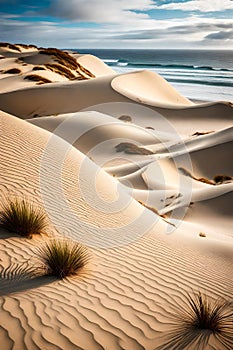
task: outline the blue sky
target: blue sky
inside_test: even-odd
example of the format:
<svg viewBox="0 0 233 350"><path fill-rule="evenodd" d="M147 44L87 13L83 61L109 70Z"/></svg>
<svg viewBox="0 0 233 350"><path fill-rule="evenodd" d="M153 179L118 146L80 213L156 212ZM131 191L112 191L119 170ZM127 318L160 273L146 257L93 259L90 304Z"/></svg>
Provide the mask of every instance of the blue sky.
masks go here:
<svg viewBox="0 0 233 350"><path fill-rule="evenodd" d="M38 1L28 0L23 1L13 0L0 0L0 41L5 41L13 43L31 43L40 46L54 46L62 48L167 48L233 49L233 0L135 0L42 0Z"/></svg>

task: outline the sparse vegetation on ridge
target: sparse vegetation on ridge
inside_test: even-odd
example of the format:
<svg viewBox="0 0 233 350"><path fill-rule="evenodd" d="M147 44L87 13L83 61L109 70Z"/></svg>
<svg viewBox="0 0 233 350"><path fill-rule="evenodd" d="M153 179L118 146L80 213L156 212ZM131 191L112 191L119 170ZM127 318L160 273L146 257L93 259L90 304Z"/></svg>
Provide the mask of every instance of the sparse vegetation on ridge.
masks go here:
<svg viewBox="0 0 233 350"><path fill-rule="evenodd" d="M20 199L17 198L13 199L9 199L3 200L1 207L0 214L0 227L10 232L15 233L23 237L30 238L34 234L39 234L44 233L45 228L47 227L47 223L46 216L44 212L41 208L37 207L25 199Z"/></svg>
<svg viewBox="0 0 233 350"><path fill-rule="evenodd" d="M52 83L50 82L52 81L44 77L42 77L38 75L34 74L32 74L25 76L24 79L27 80L38 82L38 84Z"/></svg>
<svg viewBox="0 0 233 350"><path fill-rule="evenodd" d="M0 47L5 47L16 51L21 52L21 49L17 46L15 45L17 44L12 44L4 42L0 42Z"/></svg>
<svg viewBox="0 0 233 350"><path fill-rule="evenodd" d="M68 53L58 49L54 48L46 48L48 49L41 48L39 52L41 54L52 56L52 57L59 65L64 66L67 68L75 71L81 75L83 79L92 78L96 77L91 72L78 63L76 59ZM79 80L81 80L80 77Z"/></svg>
<svg viewBox="0 0 233 350"><path fill-rule="evenodd" d="M76 77L71 71L68 67L67 69L66 67L59 64L45 64L45 67L52 71L61 75L71 80L75 79Z"/></svg>
<svg viewBox="0 0 233 350"><path fill-rule="evenodd" d="M11 68L9 69L4 71L3 73L6 74L20 74L21 72L21 70L17 68Z"/></svg>

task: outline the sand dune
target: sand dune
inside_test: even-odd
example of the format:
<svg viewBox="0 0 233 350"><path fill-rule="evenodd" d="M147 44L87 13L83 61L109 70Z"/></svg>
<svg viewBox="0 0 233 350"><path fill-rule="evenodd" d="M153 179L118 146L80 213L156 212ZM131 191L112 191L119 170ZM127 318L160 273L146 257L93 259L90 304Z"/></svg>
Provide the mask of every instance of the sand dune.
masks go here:
<svg viewBox="0 0 233 350"><path fill-rule="evenodd" d="M232 277L233 250L232 231L232 198L233 188L231 155L232 151L232 104L222 102L195 104L179 94L159 76L146 72L118 75L96 58L89 55L73 55L82 67L96 76L83 81L69 81L64 77L59 81L58 74L47 70L35 72L50 78L53 82L41 85L24 81L24 76L32 73L35 65L44 65L50 57L38 54L38 48L19 46L1 47L0 53L6 58L0 60L2 70L19 66L23 70L18 76L0 74L0 162L0 186L1 200L6 196L26 197L35 205L42 205L50 220L47 235L37 236L30 240L22 238L1 229L0 290L1 321L0 328L1 348L5 350L38 349L59 349L164 350L175 349L173 329L180 340L179 349L197 350L197 342L185 344L186 331L173 318L183 309L187 309L187 294L199 290L214 299L221 297L232 301L233 282ZM88 246L91 260L79 276L61 280L47 276L25 276L25 264L37 264L35 253L37 247L52 236L69 237ZM198 344L204 349L211 350L232 349L232 338L228 338L225 346L212 334L207 345ZM122 146L120 150L115 147L127 142L131 144L130 152ZM215 182L214 175L228 175L223 181ZM191 330L189 336L195 339L196 335ZM148 150L150 154L143 154L142 149ZM46 61L38 62L40 55ZM204 135L192 135L197 131ZM22 56L23 61L15 62Z"/></svg>

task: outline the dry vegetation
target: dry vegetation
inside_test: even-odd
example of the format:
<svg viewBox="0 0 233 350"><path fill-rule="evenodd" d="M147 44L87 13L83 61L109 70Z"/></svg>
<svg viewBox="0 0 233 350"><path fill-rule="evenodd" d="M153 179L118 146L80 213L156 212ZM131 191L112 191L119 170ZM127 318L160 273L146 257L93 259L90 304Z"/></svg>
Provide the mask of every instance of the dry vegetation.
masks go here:
<svg viewBox="0 0 233 350"><path fill-rule="evenodd" d="M69 79L69 80L73 80L76 79L76 76L72 73L70 69L65 67L60 64L45 64L45 67L52 71L61 75Z"/></svg>
<svg viewBox="0 0 233 350"><path fill-rule="evenodd" d="M128 115L123 115L118 118L118 119L126 122L132 122L132 118Z"/></svg>
<svg viewBox="0 0 233 350"><path fill-rule="evenodd" d="M47 222L46 217L44 211L40 208L35 206L31 203L24 199L13 198L15 199L9 199L3 200L1 207L0 216L0 227L10 232L15 233L23 237L30 238L34 234L41 234L47 226Z"/></svg>
<svg viewBox="0 0 233 350"><path fill-rule="evenodd" d="M83 245L79 243L70 240L60 239L53 239L50 241L45 243L38 249L37 254L38 259L42 262L42 267L47 275L52 275L62 279L66 277L78 274L80 270L86 265L89 260L89 254L87 248Z"/></svg>
<svg viewBox="0 0 233 350"><path fill-rule="evenodd" d="M48 79L35 74L30 74L32 75L28 75L23 78L26 80L28 80L38 82L38 84L52 83L50 82L52 81Z"/></svg>
<svg viewBox="0 0 233 350"><path fill-rule="evenodd" d="M216 343L215 349L224 349L229 350L233 349L233 306L232 302L220 298L216 300L209 299L207 296L200 292L188 296L186 305L179 309L176 315L173 315L172 329L167 332L164 338L164 344L155 349L160 350L184 350L189 349L202 350L211 348L212 338Z"/></svg>
<svg viewBox="0 0 233 350"><path fill-rule="evenodd" d="M223 183L227 181L231 181L233 179L232 177L227 175L222 175L224 174L214 176L213 180L211 180L201 177L202 178L198 178L192 175L189 171L184 168L181 167L177 169L184 175L190 177L195 180L201 182L212 185L218 185Z"/></svg>
<svg viewBox="0 0 233 350"><path fill-rule="evenodd" d="M77 60L68 53L57 49L55 48L50 48L46 49L40 49L39 53L51 56L58 64L59 65L64 67L70 70L72 70L79 74L81 76L76 78L75 76L71 79L83 80L81 79L93 78L95 77L92 73L77 62ZM61 68L59 68L60 73L61 72ZM63 71L64 74L68 74L68 72L64 73Z"/></svg>
<svg viewBox="0 0 233 350"><path fill-rule="evenodd" d="M17 46L16 45L4 42L0 42L0 47L5 47L16 51L21 52L21 49Z"/></svg>
<svg viewBox="0 0 233 350"><path fill-rule="evenodd" d="M200 136L204 135L215 132L213 131L209 131L207 132L196 132L191 135L194 136Z"/></svg>
<svg viewBox="0 0 233 350"><path fill-rule="evenodd" d="M126 154L130 154L147 155L152 155L153 153L153 152L147 149L142 147L138 147L138 146L132 143L124 142L125 143L121 143L116 146L115 145L116 152L125 152Z"/></svg>
<svg viewBox="0 0 233 350"><path fill-rule="evenodd" d="M34 66L32 70L35 71L41 70L45 70L46 69L42 66Z"/></svg>
<svg viewBox="0 0 233 350"><path fill-rule="evenodd" d="M37 48L37 46L32 44L26 45L28 44L24 44L18 43L16 44L14 44L21 47L25 49L36 48Z"/></svg>
<svg viewBox="0 0 233 350"><path fill-rule="evenodd" d="M13 68L6 70L2 73L7 74L20 74L21 72L21 70L17 68Z"/></svg>
<svg viewBox="0 0 233 350"><path fill-rule="evenodd" d="M214 176L214 177L213 179L216 184L220 184L226 181L231 181L232 179L232 177L227 175L221 175L223 174L219 175Z"/></svg>

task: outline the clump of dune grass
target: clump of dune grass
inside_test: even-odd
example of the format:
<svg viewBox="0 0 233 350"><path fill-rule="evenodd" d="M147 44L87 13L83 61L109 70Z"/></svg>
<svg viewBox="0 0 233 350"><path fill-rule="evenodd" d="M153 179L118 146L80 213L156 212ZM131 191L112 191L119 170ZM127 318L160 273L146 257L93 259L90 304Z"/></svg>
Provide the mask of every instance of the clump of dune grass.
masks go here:
<svg viewBox="0 0 233 350"><path fill-rule="evenodd" d="M38 75L34 74L31 74L26 76L25 75L24 79L27 80L38 82L38 84L51 83L51 80L48 79L44 77L42 77Z"/></svg>
<svg viewBox="0 0 233 350"><path fill-rule="evenodd" d="M27 44L17 43L15 45L19 46L26 49L35 48L37 48L37 46L32 44L28 44L27 46Z"/></svg>
<svg viewBox="0 0 233 350"><path fill-rule="evenodd" d="M17 74L21 73L21 70L17 68L11 68L9 69L4 71L4 74Z"/></svg>
<svg viewBox="0 0 233 350"><path fill-rule="evenodd" d="M46 69L42 66L34 66L32 70L35 71L41 70L45 70Z"/></svg>
<svg viewBox="0 0 233 350"><path fill-rule="evenodd" d="M47 64L44 66L50 70L63 76L69 79L70 80L72 80L76 78L76 77L71 71L68 67L67 69L66 67L59 64Z"/></svg>
<svg viewBox="0 0 233 350"><path fill-rule="evenodd" d="M221 175L223 174L214 176L214 182L218 184L223 183L223 182L232 180L232 177L227 175Z"/></svg>
<svg viewBox="0 0 233 350"><path fill-rule="evenodd" d="M200 231L199 236L203 238L206 237L206 234L202 232L201 233Z"/></svg>
<svg viewBox="0 0 233 350"><path fill-rule="evenodd" d="M179 167L178 169L182 174L191 178L197 181L211 185L216 185L216 183L214 181L207 179L203 177L198 178L192 175L191 172L186 169L182 167Z"/></svg>
<svg viewBox="0 0 233 350"><path fill-rule="evenodd" d="M198 132L193 133L192 136L199 136L206 135L207 134L215 132L214 131L200 132L196 131Z"/></svg>
<svg viewBox="0 0 233 350"><path fill-rule="evenodd" d="M123 115L118 118L118 119L126 122L132 122L132 120L131 116L127 115Z"/></svg>
<svg viewBox="0 0 233 350"><path fill-rule="evenodd" d="M50 56L60 65L64 66L69 69L73 70L79 73L81 77L78 78L80 79L74 78L76 80L81 80L95 77L95 75L85 68L80 64L77 61L73 56L66 52L55 48L41 48L39 52L41 54L49 55Z"/></svg>
<svg viewBox="0 0 233 350"><path fill-rule="evenodd" d="M37 255L39 259L42 263L44 269L47 275L52 275L62 279L69 276L76 275L80 272L81 269L85 266L89 259L88 251L86 247L80 243L69 240L63 239L53 239L43 244L39 249L38 247Z"/></svg>
<svg viewBox="0 0 233 350"><path fill-rule="evenodd" d="M0 42L0 47L5 47L16 51L21 52L21 49L17 46L16 45L4 42Z"/></svg>
<svg viewBox="0 0 233 350"><path fill-rule="evenodd" d="M33 234L39 234L43 233L47 225L46 215L42 209L34 205L25 199L20 199L16 198L14 199L8 199L4 200L1 206L0 217L0 227L10 232L15 233L23 237L31 238Z"/></svg>
<svg viewBox="0 0 233 350"><path fill-rule="evenodd" d="M201 350L206 349L211 339L214 339L216 345L216 349L226 349L231 350L233 347L233 306L232 302L221 299L218 299L214 301L200 292L193 295L188 295L187 304L184 309L175 316L175 322L173 326L173 329L166 334L167 339L162 346L158 347L158 350L189 349Z"/></svg>

